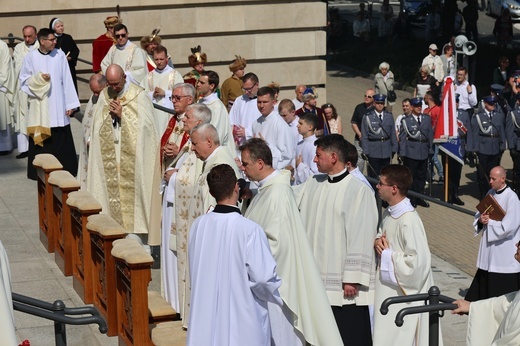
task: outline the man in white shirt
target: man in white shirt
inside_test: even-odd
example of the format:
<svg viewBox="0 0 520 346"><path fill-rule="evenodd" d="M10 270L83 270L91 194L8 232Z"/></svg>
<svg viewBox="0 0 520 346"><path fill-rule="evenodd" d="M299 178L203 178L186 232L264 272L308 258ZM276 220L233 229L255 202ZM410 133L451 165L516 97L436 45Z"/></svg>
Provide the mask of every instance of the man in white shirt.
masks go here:
<svg viewBox="0 0 520 346"><path fill-rule="evenodd" d="M304 85L298 85L295 89L295 93L296 95L294 99L292 101L295 107L295 109L299 109L303 107L304 103L302 99L303 95L303 93L306 89L306 86Z"/></svg>
<svg viewBox="0 0 520 346"><path fill-rule="evenodd" d="M258 90L257 99L257 106L261 114L252 125L252 136L264 139L268 144L271 150L273 157L273 167L276 169L283 169L289 165L294 155L295 144L290 129L275 109L275 101L273 88L263 87Z"/></svg>
<svg viewBox="0 0 520 346"><path fill-rule="evenodd" d="M482 232L477 263L477 272L465 297L469 301L475 301L499 296L520 289L520 264L511 257L510 252L520 240L520 202L516 194L506 183L506 172L503 167L497 166L492 169L489 175L489 183L491 187L488 194L495 198L505 212L504 218L500 221L491 219L489 214L477 212L473 224L475 231L475 236Z"/></svg>
<svg viewBox="0 0 520 346"><path fill-rule="evenodd" d="M148 71L146 59L146 52L129 41L129 33L127 28L124 24L119 24L114 27L114 36L116 40L116 44L112 46L102 61L101 64L102 73L105 74L109 65L114 64L121 66L127 75L130 81L140 85L145 78Z"/></svg>
<svg viewBox="0 0 520 346"><path fill-rule="evenodd" d="M72 79L65 54L61 50L55 49L57 39L52 30L45 28L39 30L38 35L40 47L31 51L25 56L19 78L21 90L27 94L29 105L27 119L27 130L29 137L28 168L28 178L36 180L36 170L32 164L35 156L40 153L51 153L57 158L66 170L75 177L77 173L78 163L70 125L70 116L80 104Z"/></svg>
<svg viewBox="0 0 520 346"><path fill-rule="evenodd" d="M258 109L256 101L257 95L259 88L259 80L255 73L246 73L242 79L242 89L245 93L236 99L229 113L230 122L233 129L233 138L238 152L238 146L245 142L245 140L250 138L253 136L251 127L254 121L261 115Z"/></svg>
<svg viewBox="0 0 520 346"><path fill-rule="evenodd" d="M215 72L210 70L202 71L196 84L197 93L201 98L198 102L206 105L212 111L211 123L216 129L219 135L220 145L229 148L231 154L235 155L235 147L231 131L231 127L228 113L226 107L219 98L216 91L219 84L219 75Z"/></svg>
<svg viewBox="0 0 520 346"><path fill-rule="evenodd" d="M278 291L281 281L276 272L276 264L270 251L265 234L260 226L240 215L240 210L236 207L239 194L239 189L234 170L225 163L214 167L207 175L207 183L211 193L217 202L214 210L196 219L190 231L189 242L189 262L191 277L191 311L187 336L187 345L219 345L240 346L245 345L266 346L271 344L271 333L267 306L268 302L278 306L283 305Z"/></svg>
<svg viewBox="0 0 520 346"><path fill-rule="evenodd" d="M458 109L464 110L469 112L470 118L473 114L473 108L478 104L477 95L477 91L475 86L470 84L467 80L467 71L465 67L462 66L457 69L457 80L455 86L455 93L459 95L459 104Z"/></svg>
<svg viewBox="0 0 520 346"><path fill-rule="evenodd" d="M28 155L28 150L29 142L27 132L26 118L28 110L28 103L27 94L20 90L19 76L25 56L31 51L39 47L39 43L37 39L37 28L31 25L26 25L22 30L24 42L16 45L13 52L14 73L16 78L15 91L14 118L16 122L15 130L17 133L17 147L19 154L15 157L18 159L26 158Z"/></svg>
<svg viewBox="0 0 520 346"><path fill-rule="evenodd" d="M147 73L147 78L144 79L141 85L145 89L153 103L169 109L174 109L173 104L171 100L172 92L174 85L185 82L184 81L180 73L168 65L168 55L167 50L164 46L158 45L153 52L153 57L155 64L155 69ZM154 113L159 133L163 134L168 125L170 117L170 113L154 108Z"/></svg>
<svg viewBox="0 0 520 346"><path fill-rule="evenodd" d="M383 201L387 202L389 206L384 212L374 247L380 258L380 263L376 276L375 303L374 328L374 345L387 345L390 339L394 345L424 345L428 343L429 330L428 325L429 314L412 314L402 327L396 327L394 319L400 307L390 307L391 311L385 315L381 314L379 308L384 300L390 297L426 293L433 284L433 279L431 267L431 256L424 227L419 215L413 207L406 195L412 183L412 176L410 171L406 166L394 164L383 167L377 185L378 193ZM423 302L415 302L408 306L420 306Z"/></svg>
<svg viewBox="0 0 520 346"><path fill-rule="evenodd" d="M421 66L428 66L430 69L430 73L437 81L437 86L442 82L444 78L444 74L443 63L441 59L437 54L438 47L434 44L429 45L429 53L423 60Z"/></svg>

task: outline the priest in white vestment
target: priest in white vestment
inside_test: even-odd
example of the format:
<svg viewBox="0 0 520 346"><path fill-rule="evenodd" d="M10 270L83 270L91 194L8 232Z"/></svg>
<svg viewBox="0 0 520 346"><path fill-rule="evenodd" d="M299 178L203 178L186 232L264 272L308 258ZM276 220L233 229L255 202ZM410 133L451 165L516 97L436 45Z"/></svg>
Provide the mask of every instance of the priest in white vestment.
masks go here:
<svg viewBox="0 0 520 346"><path fill-rule="evenodd" d="M245 93L240 97L236 98L234 103L229 113L230 122L233 129L233 137L237 150L237 155L239 155L238 146L244 143L245 140L253 137L252 128L253 122L261 115L258 109L257 102L257 93L259 89L259 80L255 73L246 73L242 79L242 89Z"/></svg>
<svg viewBox="0 0 520 346"><path fill-rule="evenodd" d="M153 71L148 72L147 77L143 80L142 85L144 87L153 103L169 109L173 109L172 97L172 93L174 85L185 82L184 81L181 74L177 71L168 65L168 56L166 48L163 46L159 46L154 50L153 55L156 67ZM159 133L163 134L168 125L171 114L158 109L154 108L154 113L158 126Z"/></svg>
<svg viewBox="0 0 520 346"><path fill-rule="evenodd" d="M15 131L17 134L17 146L19 154L16 158L23 158L27 157L29 142L27 134L27 129L26 118L28 110L28 99L27 94L20 90L19 76L21 71L23 61L26 55L31 51L39 48L39 43L37 39L37 29L31 25L27 25L22 30L24 42L16 45L13 52L13 57L15 80L14 109Z"/></svg>
<svg viewBox="0 0 520 346"><path fill-rule="evenodd" d="M191 275L191 310L187 340L187 346L212 345L241 346L245 345L264 346L272 345L267 303L279 306L283 304L278 291L281 282L275 271L276 264L270 251L265 234L260 226L241 216L237 205L239 189L234 169L224 163L214 167L207 175L207 182L212 195L218 202L213 211L196 219L191 229L189 239L189 263Z"/></svg>
<svg viewBox="0 0 520 346"><path fill-rule="evenodd" d="M384 212L374 247L381 259L376 275L374 328L373 345L388 345L388 340L397 345L427 345L429 338L429 313L408 315L402 327L395 326L395 317L398 311L404 307L417 306L422 306L423 302L412 302L405 305L391 305L387 315L382 315L380 311L381 305L386 298L397 296L406 296L428 292L429 288L434 285L431 267L431 256L424 227L419 215L413 207L406 195L412 183L412 176L410 171L406 166L398 165L389 165L382 168L377 186L378 192L382 200L387 202L389 206ZM442 333L438 337L442 346Z"/></svg>
<svg viewBox="0 0 520 346"><path fill-rule="evenodd" d="M258 193L253 199L245 214L246 217L262 226L268 238L270 247L277 264L277 270L283 282L279 290L284 303L283 308L269 304L269 312L274 343L276 345L328 345L343 345L342 341L326 296L325 290L306 235L290 185L290 172L286 170L275 170L272 166L272 155L266 141L254 137L241 146L242 168L248 178L259 185Z"/></svg>
<svg viewBox="0 0 520 346"><path fill-rule="evenodd" d="M504 218L500 221L491 219L488 214L476 213L473 225L475 229L475 236L482 234L480 241L479 251L477 261L477 272L465 297L467 301L473 301L495 297L520 289L520 264L509 255L514 249L516 244L520 241L520 202L516 194L506 183L506 172L503 167L497 166L492 169L489 175L490 189L488 194L494 197L505 212Z"/></svg>
<svg viewBox="0 0 520 346"><path fill-rule="evenodd" d="M520 343L520 311L520 292L516 291L497 297L471 302L461 299L452 302L459 307L451 312L454 314L469 314L467 331L466 344L469 346L490 346L519 345ZM515 260L520 262L520 244L516 244L516 252L514 255Z"/></svg>
<svg viewBox="0 0 520 346"><path fill-rule="evenodd" d="M121 66L127 75L130 81L139 85L141 84L146 77L148 71L146 59L146 52L135 44L129 41L129 34L126 26L122 24L119 24L114 27L114 36L116 40L116 44L112 46L101 62L101 67L102 73L106 75L108 66L114 64Z"/></svg>
<svg viewBox="0 0 520 346"><path fill-rule="evenodd" d="M198 159L203 160L203 170L199 178L194 191L194 196L192 203L190 217L194 219L203 214L206 213L215 207L216 203L215 199L211 196L206 178L211 168L219 164L226 164L233 168L237 179L242 177L233 156L227 147L220 145L219 139L219 135L216 128L210 124L201 124L192 129L190 135L192 144L191 148L195 153Z"/></svg>
<svg viewBox="0 0 520 346"><path fill-rule="evenodd" d="M13 149L13 131L14 125L13 110L13 106L15 90L15 78L13 66L9 48L5 42L0 41L0 151L9 152Z"/></svg>
<svg viewBox="0 0 520 346"><path fill-rule="evenodd" d="M317 174L295 189L297 201L310 244L320 272L340 333L345 344L371 344L371 330L368 306L373 304L375 277L375 253L373 247L373 242L376 236L378 215L373 192L363 183L349 174L346 167L347 147L348 142L339 134L331 134L318 139L315 159L319 171L327 174Z"/></svg>
<svg viewBox="0 0 520 346"><path fill-rule="evenodd" d="M173 188L171 193L173 197L173 202L171 207L173 211L170 235L170 239L163 239L163 244L169 244L169 249L175 253L177 262L177 269L179 312L181 316L183 327L187 328L188 324L190 296L189 283L189 274L187 248L188 232L194 219L191 215L196 185L203 170L203 162L198 158L193 150L191 141L188 141L178 154L182 163L178 168L165 171L163 180L168 181L169 188ZM205 105L199 104L193 104L187 107L183 122L184 126L184 131L188 133L196 126L202 124L208 124L211 120L211 111ZM163 230L168 226L163 223ZM173 93L177 92L176 88Z"/></svg>
<svg viewBox="0 0 520 346"><path fill-rule="evenodd" d="M220 145L228 148L233 155L235 155L236 147L233 139L229 116L226 106L223 103L219 98L216 92L219 84L219 75L213 71L202 71L196 84L197 92L201 98L198 102L206 105L212 112L212 117L211 124L218 130Z"/></svg>
<svg viewBox="0 0 520 346"><path fill-rule="evenodd" d="M0 240L0 334L2 338L2 344L7 345L18 345L15 328L13 305L12 299L11 278L9 262L5 248Z"/></svg>
<svg viewBox="0 0 520 346"><path fill-rule="evenodd" d="M103 90L95 107L91 133L88 167L87 189L102 206L103 211L115 219L127 232L139 235L145 243L155 246L160 244L160 197L159 193L161 178L159 155L159 135L156 129L151 101L142 88L128 80L122 68L118 65L110 65L106 74L108 87Z"/></svg>
<svg viewBox="0 0 520 346"><path fill-rule="evenodd" d="M66 170L74 176L77 175L78 162L70 125L70 116L80 104L72 78L66 56L61 50L55 48L57 40L52 30L44 28L38 31L39 48L31 51L25 56L19 78L21 90L28 95L27 132L30 137L29 141L28 162L27 171L29 179L36 180L37 174L32 162L37 154L44 153L49 153L55 156Z"/></svg>
<svg viewBox="0 0 520 346"><path fill-rule="evenodd" d="M97 103L100 94L106 86L106 77L101 74L93 74L89 81L89 86L92 92L92 94L85 109L82 120L82 140L80 143L80 151L78 167L78 173L77 178L80 182L82 191L87 189L88 154L89 152L91 128L93 119L94 107Z"/></svg>
<svg viewBox="0 0 520 346"><path fill-rule="evenodd" d="M267 142L272 153L273 159L273 168L278 169L285 169L291 162L294 156L295 147L294 144L294 138L288 126L278 113L277 109L275 109L275 103L274 90L268 87L263 87L259 89L257 96L257 103L258 109L261 114L252 125L252 129L253 137L262 138Z"/></svg>

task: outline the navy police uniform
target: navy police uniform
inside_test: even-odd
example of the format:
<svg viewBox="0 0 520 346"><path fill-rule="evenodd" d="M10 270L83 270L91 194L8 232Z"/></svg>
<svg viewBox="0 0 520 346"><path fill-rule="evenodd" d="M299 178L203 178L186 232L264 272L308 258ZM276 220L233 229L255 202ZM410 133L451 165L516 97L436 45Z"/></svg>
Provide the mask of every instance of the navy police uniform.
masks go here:
<svg viewBox="0 0 520 346"><path fill-rule="evenodd" d="M361 134L362 132L361 143L363 154L368 157L369 166L367 170L369 176L377 179L382 168L390 163L391 159L398 149L398 144L393 115L391 113L384 110L380 113L374 107L362 118ZM374 102L385 102L386 95L374 95Z"/></svg>
<svg viewBox="0 0 520 346"><path fill-rule="evenodd" d="M489 181L488 177L489 173L493 167L500 165L500 159L502 154L506 147L505 118L503 112L495 107L496 99L494 96L487 96L482 100L486 103L493 106L493 110L490 112L484 108L473 116L471 123L473 141L469 150L476 153L478 158L477 175L481 199L486 195L489 190Z"/></svg>
<svg viewBox="0 0 520 346"><path fill-rule="evenodd" d="M412 174L413 182L410 190L420 193L424 193L424 188L426 180L428 163L428 158L433 155L433 130L430 116L421 113L417 114L414 111L411 115L402 119L401 130L399 137L399 154L403 160L403 164L409 168ZM420 205L428 207L428 203L421 199L411 198L412 206ZM417 97L412 99L410 103L414 109L422 105L422 99Z"/></svg>
<svg viewBox="0 0 520 346"><path fill-rule="evenodd" d="M506 118L506 131L507 143L510 154L513 161L513 188L519 197L520 195L520 108L515 107L515 109L509 112ZM516 95L517 101L516 106L520 101L520 93Z"/></svg>

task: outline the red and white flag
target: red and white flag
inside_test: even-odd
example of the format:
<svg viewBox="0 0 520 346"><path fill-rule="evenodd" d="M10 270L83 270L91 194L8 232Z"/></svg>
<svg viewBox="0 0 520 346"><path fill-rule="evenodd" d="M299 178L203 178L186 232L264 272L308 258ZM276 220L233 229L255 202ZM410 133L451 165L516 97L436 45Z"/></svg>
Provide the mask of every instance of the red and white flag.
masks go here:
<svg viewBox="0 0 520 346"><path fill-rule="evenodd" d="M447 77L444 84L442 96L442 101L440 113L437 121L437 125L435 129L434 138L433 143L445 143L451 138L458 137L458 130L456 102L455 97L453 81L453 77Z"/></svg>

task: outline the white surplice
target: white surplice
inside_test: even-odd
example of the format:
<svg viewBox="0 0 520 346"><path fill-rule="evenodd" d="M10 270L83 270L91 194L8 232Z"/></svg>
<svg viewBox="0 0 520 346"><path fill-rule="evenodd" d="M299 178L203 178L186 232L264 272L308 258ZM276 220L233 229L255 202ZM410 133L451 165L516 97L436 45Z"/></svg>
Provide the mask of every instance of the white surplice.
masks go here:
<svg viewBox="0 0 520 346"><path fill-rule="evenodd" d="M102 73L106 75L106 70L110 64L116 64L122 67L130 81L140 85L145 78L148 71L146 56L146 52L128 40L124 46L113 45L101 62L101 67Z"/></svg>
<svg viewBox="0 0 520 346"><path fill-rule="evenodd" d="M55 49L49 53L45 54L36 49L31 51L25 56L19 79L22 91L29 95L28 99L29 103L33 105L39 101L31 91L29 85L29 79L40 72L50 74L50 82L51 86L47 96L49 123L50 127L62 127L70 125L70 117L66 115L66 111L78 108L80 104L73 82L68 64L64 53L60 50Z"/></svg>
<svg viewBox="0 0 520 346"><path fill-rule="evenodd" d="M434 285L431 267L431 256L424 227L419 215L412 206L407 197L400 202L384 211L380 229L377 237L385 236L391 248L384 251L381 257L381 265L378 269L376 278L374 328L373 345L388 345L388 340L397 345L428 345L429 327L429 317L428 313L408 315L402 327L396 327L395 322L395 317L398 311L405 307L425 305L423 301L390 306L388 315L382 315L379 310L383 301L389 297L410 295L422 293L427 293L429 288ZM442 333L439 339L442 345Z"/></svg>
<svg viewBox="0 0 520 346"><path fill-rule="evenodd" d="M489 220L488 225L483 225L477 262L477 267L488 272L499 273L516 273L520 272L520 265L511 254L516 251L516 244L520 239L520 202L515 192L507 186L501 193L491 190L487 193L493 196L504 210L505 215L502 221ZM480 213L477 212L474 219L475 235L479 234L478 223Z"/></svg>
<svg viewBox="0 0 520 346"><path fill-rule="evenodd" d="M296 161L301 154L302 161L294 170L295 185L301 184L308 180L309 177L319 173L316 163L314 162L314 158L316 154L316 147L314 143L317 139L315 135L312 135L308 137L303 139L297 144L295 156Z"/></svg>
<svg viewBox="0 0 520 346"><path fill-rule="evenodd" d="M184 82L182 76L179 72L167 65L163 70L158 70L157 68L149 72L146 78L142 81L141 86L144 87L153 103L173 110L173 104L170 99L172 95L173 85ZM170 114L161 110L154 108L154 115L156 119L158 130L160 134L164 133L170 118ZM164 96L152 97L156 86L164 90L165 94Z"/></svg>
<svg viewBox="0 0 520 346"><path fill-rule="evenodd" d="M276 264L270 251L265 234L260 226L240 215L236 207L219 205L215 210L198 218L191 228L189 240L189 263L191 275L191 309L187 339L187 345L241 346L245 345L264 346L271 346L271 335L266 303L282 304L278 290L281 282L275 271Z"/></svg>
<svg viewBox="0 0 520 346"><path fill-rule="evenodd" d="M294 156L294 138L290 129L285 122L282 117L278 114L277 110L273 110L268 116L260 116L253 122L252 127L253 136L256 137L263 138L267 143L271 151L273 160L272 167L276 169L285 169L291 162Z"/></svg>
<svg viewBox="0 0 520 346"><path fill-rule="evenodd" d="M78 165L78 173L77 178L80 182L82 191L87 188L88 155L90 142L90 135L92 123L93 116L93 112L95 104L94 101L96 101L97 103L98 97L91 95L84 112L82 120L82 139L80 142L80 147Z"/></svg>
<svg viewBox="0 0 520 346"><path fill-rule="evenodd" d="M516 291L498 297L472 302L470 306L468 321L466 344L469 346L490 346L520 345L520 318L517 317L520 315L520 293Z"/></svg>
<svg viewBox="0 0 520 346"><path fill-rule="evenodd" d="M14 126L13 107L15 88L15 79L12 61L9 49L6 43L0 40L0 151L9 151L13 149L13 144L12 133Z"/></svg>
<svg viewBox="0 0 520 346"><path fill-rule="evenodd" d="M219 134L220 145L227 147L234 156L235 152L235 144L233 138L229 116L226 106L222 102L218 97L217 93L212 93L212 94L203 98L198 101L204 104L210 109L212 114L210 124L214 126L217 130L218 136Z"/></svg>
<svg viewBox="0 0 520 346"><path fill-rule="evenodd" d="M190 210L191 211L190 216L193 220L199 216L209 211L215 207L216 201L209 191L209 187L207 181L207 176L212 168L220 164L228 164L235 172L236 179L241 178L241 173L232 155L227 147L222 146L218 146L208 158L203 162L203 170L197 181L194 192L194 196Z"/></svg>
<svg viewBox="0 0 520 346"><path fill-rule="evenodd" d="M18 345L15 329L11 284L10 267L6 251L1 241L0 242L0 333L3 345Z"/></svg>
<svg viewBox="0 0 520 346"><path fill-rule="evenodd" d="M373 247L374 240L376 236L378 215L374 196L372 191L363 183L349 174L338 182L331 183L326 174L317 174L295 189L296 197L300 212L329 300L330 305L339 306L354 304L361 306L367 306L373 304L375 277L375 253ZM345 298L342 283L359 283L359 294L353 298Z"/></svg>
<svg viewBox="0 0 520 346"><path fill-rule="evenodd" d="M162 191L163 195L161 233L161 275L163 296L178 313L180 311L179 300L179 288L178 273L176 245L172 245L172 225L175 221L174 205L175 201L175 181L177 174L175 171L171 176L168 182L163 180L163 187ZM180 156L171 169L179 169L188 156L186 149L181 149Z"/></svg>
<svg viewBox="0 0 520 346"><path fill-rule="evenodd" d="M31 51L39 48L39 43L36 39L34 45L28 46L23 42L16 45L13 52L13 58L15 79L14 112L15 126L14 128L17 133L17 142L18 152L21 153L28 151L29 142L28 140L26 118L28 110L28 97L26 93L22 91L20 86L19 77L25 56Z"/></svg>
<svg viewBox="0 0 520 346"><path fill-rule="evenodd" d="M298 338L302 334L306 341L313 345L342 345L342 341L333 316L313 254L302 223L290 184L290 171L283 170L274 172L260 183L259 192L252 201L245 214L246 217L261 225L266 233L272 252L277 264L277 271L282 280L280 291L284 304L283 309L270 310L270 314L277 313L276 319L280 321L287 320L283 315L290 316L289 324L284 324L294 328L284 328L281 323L272 325L273 338L277 337L283 340L274 340L276 345L290 345L303 344Z"/></svg>
<svg viewBox="0 0 520 346"><path fill-rule="evenodd" d="M229 117L231 126L235 125L243 127L245 130L245 136L244 140L248 139L253 137L252 129L252 125L255 121L261 114L258 109L257 102L257 98L250 98L245 94L236 99L229 113ZM239 151L237 155L240 155Z"/></svg>

